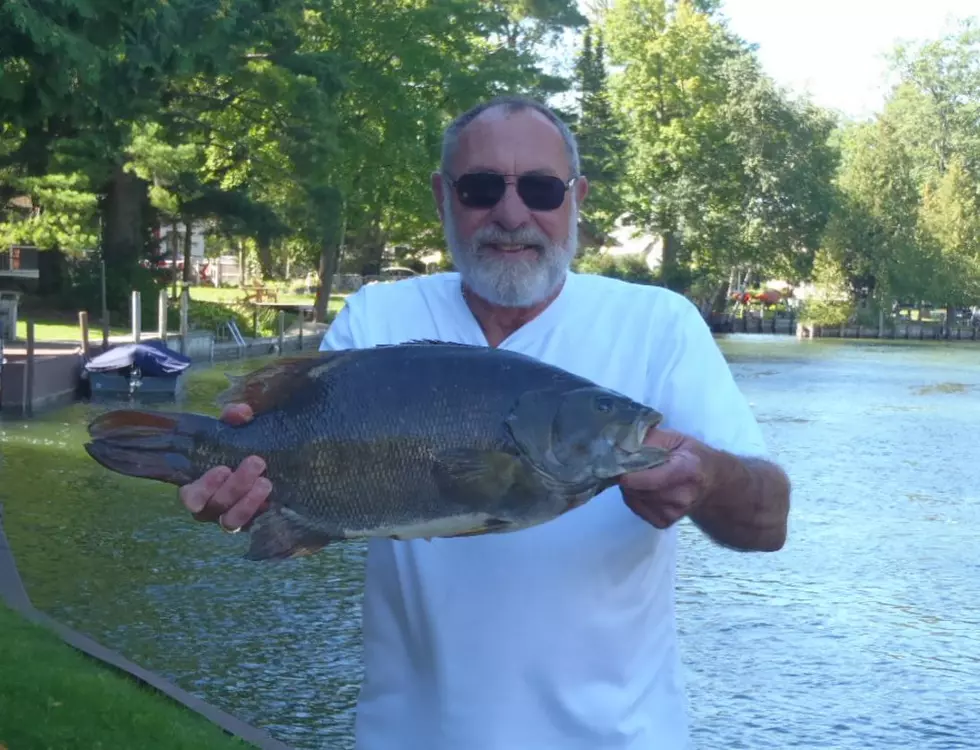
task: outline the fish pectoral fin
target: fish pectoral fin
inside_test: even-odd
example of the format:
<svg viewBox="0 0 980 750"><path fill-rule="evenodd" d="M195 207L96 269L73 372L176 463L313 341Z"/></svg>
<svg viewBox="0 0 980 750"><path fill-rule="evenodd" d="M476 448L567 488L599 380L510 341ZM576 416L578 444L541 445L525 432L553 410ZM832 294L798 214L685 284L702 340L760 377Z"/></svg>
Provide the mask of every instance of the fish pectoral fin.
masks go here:
<svg viewBox="0 0 980 750"><path fill-rule="evenodd" d="M504 452L463 448L444 451L437 455L433 472L436 483L444 494L461 503L471 502L475 505L483 507L507 496L517 483L522 466L519 457Z"/></svg>
<svg viewBox="0 0 980 750"><path fill-rule="evenodd" d="M283 357L268 365L245 375L236 376L225 374L230 385L216 397L216 405L223 406L236 403L247 403L255 416L271 411L291 401L311 379L316 379L327 369L339 362L348 354L349 350L319 352L316 356Z"/></svg>
<svg viewBox="0 0 980 750"><path fill-rule="evenodd" d="M245 559L256 561L288 559L313 554L319 551L336 539L309 527L297 519L286 516L279 508L262 514L257 518L250 532L250 546L244 555Z"/></svg>

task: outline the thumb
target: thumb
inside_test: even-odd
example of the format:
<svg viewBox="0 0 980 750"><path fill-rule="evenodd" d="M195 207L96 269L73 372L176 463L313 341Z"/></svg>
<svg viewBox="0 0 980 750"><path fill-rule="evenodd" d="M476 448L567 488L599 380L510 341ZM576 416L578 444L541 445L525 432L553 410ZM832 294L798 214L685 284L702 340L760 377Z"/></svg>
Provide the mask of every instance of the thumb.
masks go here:
<svg viewBox="0 0 980 750"><path fill-rule="evenodd" d="M234 425L242 425L248 423L254 416L252 409L248 404L242 403L237 404L230 404L222 411L220 419L224 422Z"/></svg>

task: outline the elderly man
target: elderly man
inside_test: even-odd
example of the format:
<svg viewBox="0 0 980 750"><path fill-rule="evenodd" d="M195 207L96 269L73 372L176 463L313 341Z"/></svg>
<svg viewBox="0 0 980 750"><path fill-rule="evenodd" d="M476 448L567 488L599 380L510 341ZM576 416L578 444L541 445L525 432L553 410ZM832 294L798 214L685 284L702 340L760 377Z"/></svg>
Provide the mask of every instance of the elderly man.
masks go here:
<svg viewBox="0 0 980 750"><path fill-rule="evenodd" d="M674 568L678 520L685 516L719 544L742 550L779 550L785 541L789 498L789 480L766 456L761 432L696 307L672 291L570 272L576 249L578 207L588 193L572 133L549 109L535 102L504 98L462 114L446 131L440 171L432 176L432 187L457 272L368 286L351 296L322 341L325 349L373 346L415 339L437 339L514 349L547 361L652 405L665 415L664 428L651 433L646 441L674 451L667 465L628 476L584 507L543 526L515 533L464 539L402 542L379 539L370 541L363 615L365 677L356 714L357 747L363 750L417 749L422 750L676 750L687 746L688 731L674 620ZM234 470L219 467L180 491L184 504L196 517L238 529L262 511L272 488L255 456ZM247 406L227 410L228 421L248 420Z"/></svg>

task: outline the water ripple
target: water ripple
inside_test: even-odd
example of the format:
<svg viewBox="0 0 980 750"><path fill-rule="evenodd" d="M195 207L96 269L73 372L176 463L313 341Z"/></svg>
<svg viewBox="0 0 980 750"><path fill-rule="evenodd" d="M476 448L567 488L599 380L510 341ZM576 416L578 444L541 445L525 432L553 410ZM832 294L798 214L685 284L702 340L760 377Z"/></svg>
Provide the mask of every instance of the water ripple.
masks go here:
<svg viewBox="0 0 980 750"><path fill-rule="evenodd" d="M787 467L795 486L788 545L776 555L742 555L711 545L690 523L682 525L676 609L697 750L824 748L836 750L956 750L980 747L980 464L976 457L980 404L980 346L817 341L735 336L723 343L738 382L754 408L774 455ZM360 675L360 609L364 545L342 545L293 565L256 567L241 560L244 541L202 525L188 524L171 489L105 474L84 457L79 444L94 409L80 404L34 422L0 425L4 477L0 487L9 533L32 595L40 606L193 691L301 748L352 748L351 731ZM197 373L185 407L205 411L224 380L219 371Z"/></svg>

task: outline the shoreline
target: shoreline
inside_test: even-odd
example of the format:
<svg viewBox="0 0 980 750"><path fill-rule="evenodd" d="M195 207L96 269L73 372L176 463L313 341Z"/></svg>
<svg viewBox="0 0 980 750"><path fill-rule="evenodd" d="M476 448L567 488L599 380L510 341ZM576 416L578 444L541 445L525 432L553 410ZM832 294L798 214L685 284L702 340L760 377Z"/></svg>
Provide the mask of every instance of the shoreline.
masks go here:
<svg viewBox="0 0 980 750"><path fill-rule="evenodd" d="M92 658L103 668L129 678L142 687L156 694L163 699L172 701L221 729L226 733L262 750L290 750L290 746L276 739L269 734L206 702L156 674L145 669L85 635L69 628L35 607L31 601L18 571L13 553L3 529L3 508L0 504L0 601L27 621L43 627L58 637L63 643Z"/></svg>

